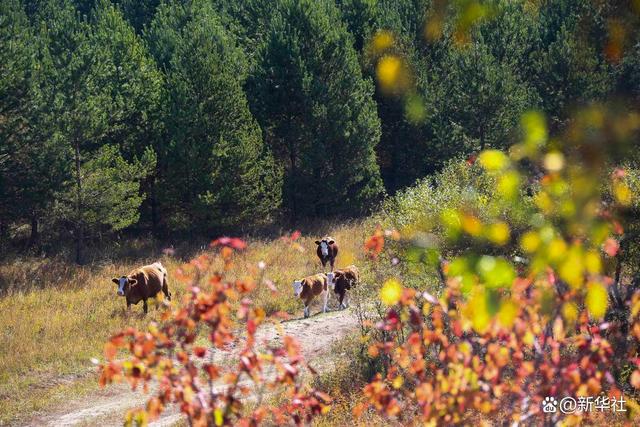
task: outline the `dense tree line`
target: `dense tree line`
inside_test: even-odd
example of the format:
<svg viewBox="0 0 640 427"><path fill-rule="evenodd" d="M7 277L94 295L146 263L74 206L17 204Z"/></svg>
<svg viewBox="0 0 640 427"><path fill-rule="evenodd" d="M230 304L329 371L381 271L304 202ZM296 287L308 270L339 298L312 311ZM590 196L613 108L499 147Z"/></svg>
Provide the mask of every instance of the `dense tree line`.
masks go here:
<svg viewBox="0 0 640 427"><path fill-rule="evenodd" d="M640 63L637 44L621 62L606 61L603 46L612 6L595 2L548 0L539 2L496 0L487 2L491 17L472 27L467 45L459 47L453 20L442 22L445 36L434 41L425 36L425 20L442 3L423 0L99 0L4 0L0 5L0 236L5 243L19 226L30 230L30 244L36 244L43 235L75 241L78 261L87 238L129 228L167 232L185 229L211 231L227 227L320 216L361 214L375 206L385 192L392 193L441 168L450 159L490 147L505 148L516 140L520 114L531 108L543 110L555 128L563 128L573 106L599 100L621 91L640 98ZM393 48L408 60L419 118L406 99L387 95L374 83L375 63L370 42L381 29L393 34Z"/></svg>

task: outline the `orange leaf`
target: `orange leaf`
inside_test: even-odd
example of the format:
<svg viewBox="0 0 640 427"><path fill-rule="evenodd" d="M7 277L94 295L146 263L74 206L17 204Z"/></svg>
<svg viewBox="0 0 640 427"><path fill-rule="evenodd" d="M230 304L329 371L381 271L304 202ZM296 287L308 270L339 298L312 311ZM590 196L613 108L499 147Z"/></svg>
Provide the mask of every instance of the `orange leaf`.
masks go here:
<svg viewBox="0 0 640 427"><path fill-rule="evenodd" d="M104 354L107 360L112 360L116 356L117 350L116 346L112 343L108 341L105 345L104 350Z"/></svg>

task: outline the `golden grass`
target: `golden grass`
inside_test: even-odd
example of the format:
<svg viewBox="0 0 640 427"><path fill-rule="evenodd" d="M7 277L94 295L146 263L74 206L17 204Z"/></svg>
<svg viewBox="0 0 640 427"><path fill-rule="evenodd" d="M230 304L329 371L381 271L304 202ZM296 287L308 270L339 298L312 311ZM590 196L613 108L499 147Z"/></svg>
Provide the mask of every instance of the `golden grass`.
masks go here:
<svg viewBox="0 0 640 427"><path fill-rule="evenodd" d="M132 308L132 312L127 316L125 300L115 295L115 285L109 279L129 271L135 264L106 265L98 268L69 266L46 262L46 270L36 266L39 261L31 260L35 281L29 282L25 271L29 262L25 261L2 267L1 274L22 281L22 289L32 289L20 293L14 289L0 298L0 322L3 326L0 342L0 422L7 422L19 415L46 405L46 401L56 400L52 390L63 388L86 376L94 369L89 359L101 356L103 344L112 333L127 326L144 327L152 320L159 320L159 314L151 303L148 317L142 316L141 304ZM178 297L185 289L172 282L172 292ZM162 259L171 271L179 265L170 259ZM39 281L46 281L52 284L45 286Z"/></svg>
<svg viewBox="0 0 640 427"><path fill-rule="evenodd" d="M160 312L150 303L148 316L142 316L142 303L132 307L132 313L127 316L124 299L116 296L116 286L109 279L126 273L135 267L155 261L155 258L144 258L125 262L97 264L81 267L56 260L29 259L12 261L0 266L0 280L6 290L0 298L0 424L9 423L20 418L25 418L58 402L74 398L76 394L96 386L94 368L89 360L102 357L103 344L111 334L129 326L145 328L151 320L159 320ZM253 293L254 302L269 314L279 311L285 311L292 314L301 312L301 302L293 297L291 284L294 279L322 271L315 253L314 240L319 236L304 236L295 241L303 251L284 241L248 238L249 247L234 257L233 275L237 278L245 276L259 277L263 280ZM361 263L363 259L362 246L365 236L365 225L355 222L325 228L341 244L337 267ZM176 272L183 264L178 260L164 255L161 260L169 272L169 284L174 304L179 304L188 286L174 279ZM269 279L278 290L274 293L263 281ZM263 272L258 267L259 261L266 263ZM213 268L222 268L220 263Z"/></svg>

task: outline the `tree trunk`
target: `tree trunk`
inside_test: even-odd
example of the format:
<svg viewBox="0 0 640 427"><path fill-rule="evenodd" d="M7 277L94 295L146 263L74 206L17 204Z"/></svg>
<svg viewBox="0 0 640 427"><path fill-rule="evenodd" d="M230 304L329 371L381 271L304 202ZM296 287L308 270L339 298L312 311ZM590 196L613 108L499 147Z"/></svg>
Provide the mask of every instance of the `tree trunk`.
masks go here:
<svg viewBox="0 0 640 427"><path fill-rule="evenodd" d="M297 219L298 204L297 201L297 190L296 179L297 171L295 159L295 154L293 146L290 146L289 154L290 158L291 166L291 173L289 181L289 185L291 193L291 220L294 225Z"/></svg>
<svg viewBox="0 0 640 427"><path fill-rule="evenodd" d="M8 223L5 219L1 218L0 219L0 250L4 250L8 245Z"/></svg>
<svg viewBox="0 0 640 427"><path fill-rule="evenodd" d="M80 149L79 143L75 143L75 158L76 192L76 234L75 238L76 248L76 264L82 264L83 246L83 238L84 230L82 216L82 187Z"/></svg>
<svg viewBox="0 0 640 427"><path fill-rule="evenodd" d="M156 183L154 179L151 190L150 195L151 212L152 228L152 234L156 239L158 236L158 214L156 194Z"/></svg>
<svg viewBox="0 0 640 427"><path fill-rule="evenodd" d="M38 220L36 215L32 213L31 220L31 232L28 246L31 247L35 246L37 244L39 235L38 228Z"/></svg>
<svg viewBox="0 0 640 427"><path fill-rule="evenodd" d="M8 234L8 222L1 218L0 219L0 241L4 241L7 238Z"/></svg>

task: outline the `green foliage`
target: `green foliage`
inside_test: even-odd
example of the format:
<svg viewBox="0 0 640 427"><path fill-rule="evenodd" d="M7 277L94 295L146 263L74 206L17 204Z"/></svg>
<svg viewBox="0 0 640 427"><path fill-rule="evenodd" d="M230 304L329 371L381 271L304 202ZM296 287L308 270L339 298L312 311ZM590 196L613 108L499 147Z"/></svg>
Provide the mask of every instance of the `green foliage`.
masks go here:
<svg viewBox="0 0 640 427"><path fill-rule="evenodd" d="M139 208L145 196L140 191L140 181L152 172L155 166L155 154L151 149L147 150L140 160L129 163L121 156L117 146L103 145L90 158L82 163L80 170L82 184L80 196L80 210L75 205L77 195L76 189L70 184L69 191L56 197L55 216L61 221L75 225L80 223L88 229L98 231L114 231L123 229L137 222L139 218Z"/></svg>
<svg viewBox="0 0 640 427"><path fill-rule="evenodd" d="M461 161L451 161L442 171L417 183L417 184L402 191L385 201L382 207L380 221L386 226L408 231L418 228L425 231L436 232L442 236L446 236L445 230L440 223L443 213L453 210L465 210L477 212L481 220L487 219L494 215L500 215L502 219L517 227L524 226L525 207L514 205L499 206L495 203L503 196L496 191L496 177L489 175L478 166Z"/></svg>
<svg viewBox="0 0 640 427"><path fill-rule="evenodd" d="M483 250L489 253L508 253L512 247L495 252L498 243L503 243L501 227L507 226L507 233L518 235L528 225L533 205L531 198L515 183L518 203L500 203L506 193L495 190L503 179L488 174L476 164L456 160L448 163L442 171L420 181L413 186L405 189L385 201L379 213L371 221L379 223L385 227L399 230L405 235L414 237L417 245L391 244L398 254L403 255L407 261L400 266L404 283L409 286L422 287L426 282L430 291L439 294L443 289L437 274L439 256L456 257L470 250ZM480 224L493 224L483 230ZM472 230L473 234L462 236L468 230ZM470 261L475 265L479 260Z"/></svg>
<svg viewBox="0 0 640 427"><path fill-rule="evenodd" d="M163 180L163 202L178 215L169 219L177 227L192 227L198 223L202 228L240 224L246 221L254 223L268 220L280 205L280 174L268 149L264 146L260 129L250 112L242 86L242 79L246 72L246 62L243 54L225 32L212 7L205 2L194 2L190 4L167 3L160 8L148 34L151 48L159 62L165 65L167 100L165 122L169 136ZM189 222L180 224L181 218L188 218Z"/></svg>
<svg viewBox="0 0 640 427"><path fill-rule="evenodd" d="M84 173L87 165L93 170L106 162L93 162L94 157L102 158L105 145L113 141L129 152L141 154L144 150L146 132L150 125L147 120L149 113L157 99L160 88L160 76L139 40L124 20L120 12L107 1L100 2L89 21L81 18L69 2L51 0L38 11L42 24L39 29L39 53L37 73L34 79L38 109L34 121L40 129L46 129L45 140L63 153L63 170L69 171L73 179L66 179L63 184L52 189L58 194L75 194L73 222L77 261L81 260L85 227L91 225L94 221L84 222L93 215L83 211L88 206L85 202ZM133 224L139 217L126 215L114 230ZM135 198L131 201L139 208L140 199ZM67 205L70 200L61 200ZM111 175L105 171L105 177Z"/></svg>
<svg viewBox="0 0 640 427"><path fill-rule="evenodd" d="M372 83L362 77L351 37L341 21L338 11L330 1L311 2L297 1L279 1L270 30L260 51L261 61L248 83L253 109L265 133L266 140L285 169L284 202L293 216L324 215L331 213L351 213L364 210L380 195L382 188L374 151L380 135L379 123L372 98Z"/></svg>
<svg viewBox="0 0 640 427"><path fill-rule="evenodd" d="M186 1L130 0L6 0L0 10L0 176L0 235L7 236L10 229L30 222L35 242L40 230L53 236L61 231L51 209L58 195L78 186L78 169L105 145L116 147L127 163L135 163L150 147L156 155L155 169L140 180L140 191L146 195L139 207L139 216L127 228L151 228L156 232L196 228L210 231L271 221L278 217L353 215L369 210L384 192L394 193L446 167L450 159L469 157L483 148L507 149L519 139L518 122L521 113L534 108L548 116L552 132L570 128L569 116L576 108L614 96L628 100L622 111L640 97L637 17L616 4L559 0L539 2L501 0L453 2L414 0L286 0L270 1L194 0Z"/></svg>

